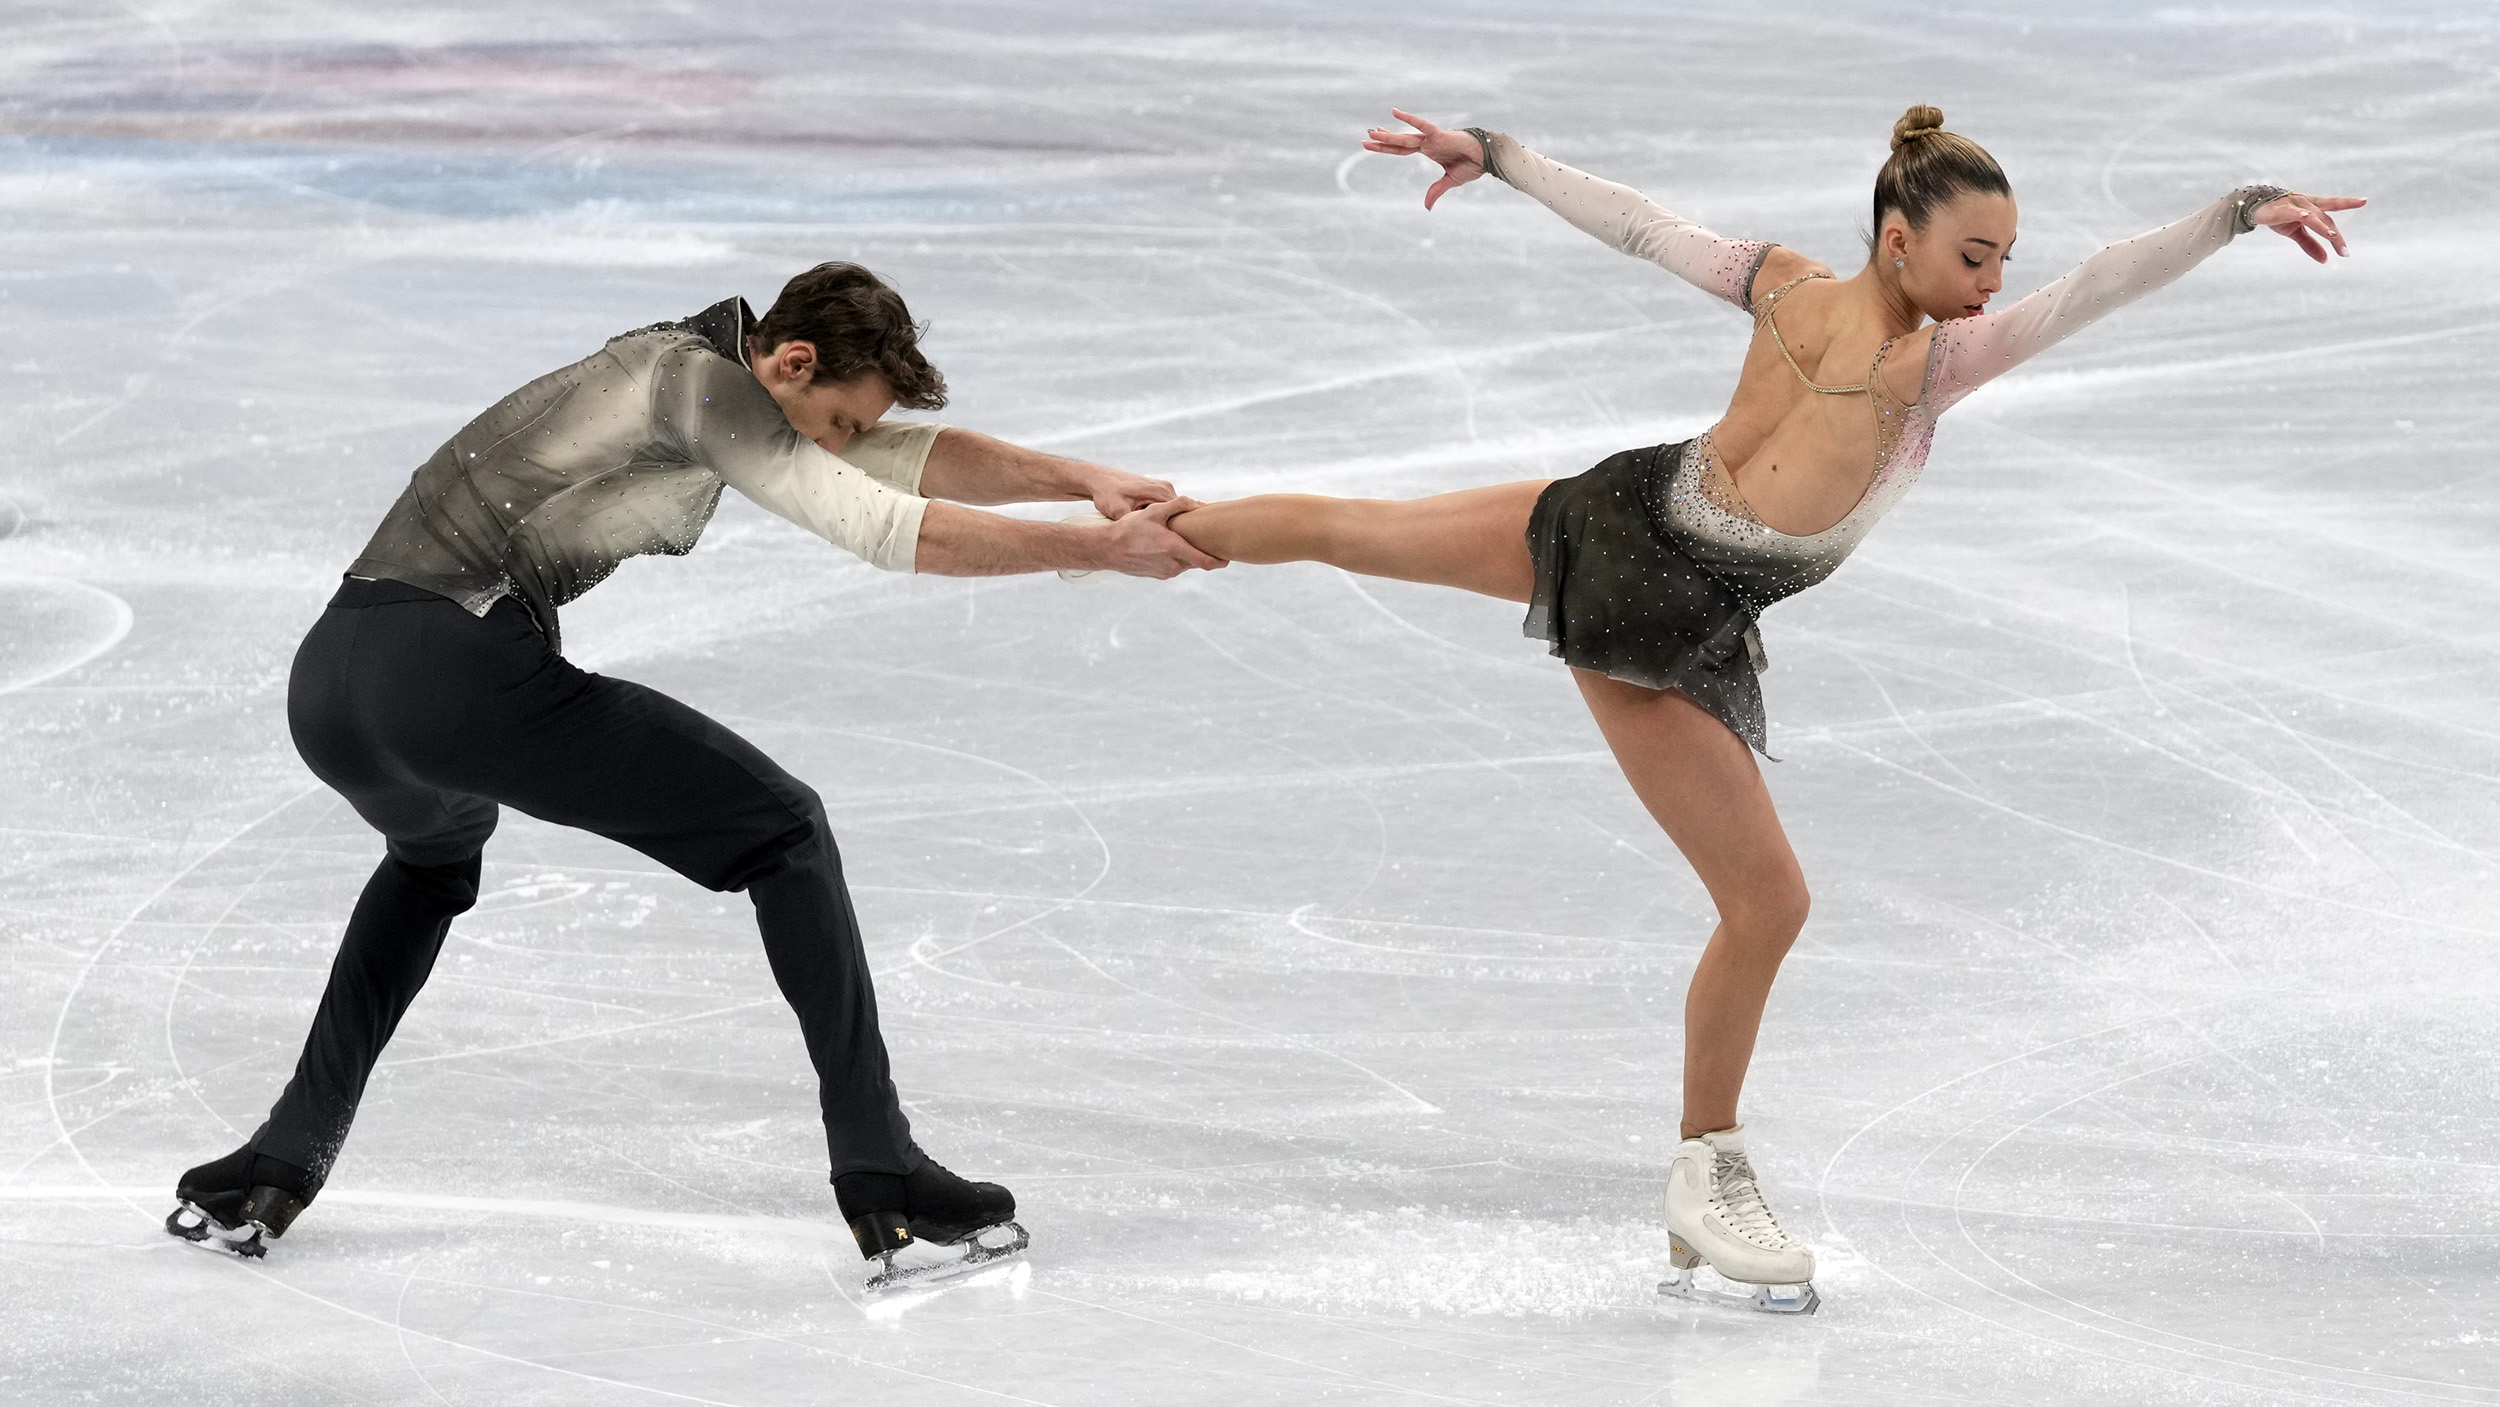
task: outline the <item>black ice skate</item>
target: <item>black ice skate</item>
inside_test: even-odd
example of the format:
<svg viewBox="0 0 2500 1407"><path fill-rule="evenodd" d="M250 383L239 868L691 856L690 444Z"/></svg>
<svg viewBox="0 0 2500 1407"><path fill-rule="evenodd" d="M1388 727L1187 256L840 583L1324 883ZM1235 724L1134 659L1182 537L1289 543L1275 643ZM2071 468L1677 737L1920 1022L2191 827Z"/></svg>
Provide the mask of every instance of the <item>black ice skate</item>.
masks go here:
<svg viewBox="0 0 2500 1407"><path fill-rule="evenodd" d="M182 1239L249 1259L265 1255L265 1239L280 1237L306 1207L319 1188L302 1168L254 1152L248 1145L220 1159L190 1169L181 1176L177 1189L178 1207L165 1221L166 1232Z"/></svg>
<svg viewBox="0 0 2500 1407"><path fill-rule="evenodd" d="M881 1262L881 1269L869 1278L864 1288L871 1294L958 1277L978 1267L1025 1251L1030 1235L1014 1221L1015 1203L1012 1193L997 1184L968 1182L922 1154L921 1166L907 1176L856 1172L835 1178L837 1200L865 1259ZM959 1255L931 1260L915 1258L898 1264L897 1255L918 1244L962 1248Z"/></svg>

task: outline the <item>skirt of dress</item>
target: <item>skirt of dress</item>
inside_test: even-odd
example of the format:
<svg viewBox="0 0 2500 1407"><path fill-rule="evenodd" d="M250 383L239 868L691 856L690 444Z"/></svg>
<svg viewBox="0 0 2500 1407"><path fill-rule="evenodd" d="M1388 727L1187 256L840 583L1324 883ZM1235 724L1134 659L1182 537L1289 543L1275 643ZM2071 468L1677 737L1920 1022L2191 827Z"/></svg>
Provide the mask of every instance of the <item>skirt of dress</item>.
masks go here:
<svg viewBox="0 0 2500 1407"><path fill-rule="evenodd" d="M1581 475L1555 481L1540 494L1529 519L1528 542L1536 581L1523 629L1566 663L1648 688L1677 691L1716 717L1756 750L1768 755L1752 615L1732 589L1704 567L1660 516L1661 486L1685 448L1678 443L1616 453Z"/></svg>

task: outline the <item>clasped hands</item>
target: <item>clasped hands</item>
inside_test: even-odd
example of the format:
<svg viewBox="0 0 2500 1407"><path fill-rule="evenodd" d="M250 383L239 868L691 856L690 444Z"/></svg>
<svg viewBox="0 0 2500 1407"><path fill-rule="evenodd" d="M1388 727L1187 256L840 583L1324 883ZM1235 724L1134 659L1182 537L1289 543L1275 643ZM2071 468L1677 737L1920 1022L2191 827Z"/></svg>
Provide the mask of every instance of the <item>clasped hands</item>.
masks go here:
<svg viewBox="0 0 2500 1407"><path fill-rule="evenodd" d="M1173 517L1202 506L1199 501L1178 495L1173 484L1090 463L1075 465L1076 477L1098 512L1111 522L1096 530L1110 534L1109 571L1166 580L1190 569L1215 570L1227 565L1227 561L1202 552L1169 526Z"/></svg>

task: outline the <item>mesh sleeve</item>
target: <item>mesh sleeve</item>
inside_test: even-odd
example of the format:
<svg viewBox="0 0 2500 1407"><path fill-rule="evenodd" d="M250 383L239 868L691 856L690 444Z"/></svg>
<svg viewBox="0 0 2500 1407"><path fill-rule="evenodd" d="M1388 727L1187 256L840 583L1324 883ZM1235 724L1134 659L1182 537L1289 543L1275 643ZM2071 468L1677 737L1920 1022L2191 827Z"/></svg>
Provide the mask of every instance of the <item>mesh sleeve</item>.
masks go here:
<svg viewBox="0 0 2500 1407"><path fill-rule="evenodd" d="M2244 186L2177 222L2104 247L2064 276L2001 311L1938 325L1924 393L1933 414L1940 414L1975 389L2103 317L2172 282L2246 230L2253 197L2270 188Z"/></svg>
<svg viewBox="0 0 2500 1407"><path fill-rule="evenodd" d="M1651 262L1698 288L1743 310L1749 310L1752 277L1772 245L1766 242L1725 238L1653 202L1632 188L1601 179L1549 159L1504 134L1472 129L1483 146L1488 172L1540 202L1580 230L1630 256Z"/></svg>

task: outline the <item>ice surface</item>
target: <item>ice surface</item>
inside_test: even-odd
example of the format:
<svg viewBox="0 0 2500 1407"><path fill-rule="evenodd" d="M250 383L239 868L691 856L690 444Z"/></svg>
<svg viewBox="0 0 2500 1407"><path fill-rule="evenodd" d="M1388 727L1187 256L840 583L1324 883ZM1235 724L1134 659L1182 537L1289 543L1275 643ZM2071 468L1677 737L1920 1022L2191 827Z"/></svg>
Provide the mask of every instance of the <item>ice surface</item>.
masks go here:
<svg viewBox="0 0 2500 1407"><path fill-rule="evenodd" d="M2500 1401L2500 1122L2494 1122L2500 798L2493 453L2495 22L2487 7L1375 7L680 5L257 6L187 0L143 9L20 3L0 23L0 304L8 334L0 521L0 1150L0 1393L16 1400L217 1403L2368 1403ZM1275 486L1396 496L1561 472L1706 426L1730 387L1744 320L1489 185L1422 212L1423 172L1354 151L1389 105L1507 129L1713 224L1848 262L1887 124L1927 100L2009 165L2027 215L2015 290L2252 178L2371 196L2350 261L2322 271L2260 237L1954 411L1921 487L1835 580L1768 617L1776 791L1818 897L1767 1026L1747 1105L1768 1186L1823 1259L1824 1312L1798 1323L1651 1302L1666 1256L1655 1187L1675 1121L1680 994L1710 910L1511 607L1306 567L1100 587L883 576L734 501L690 559L637 563L568 613L575 654L728 719L826 793L859 891L900 1080L933 1153L1015 1187L1036 1240L1028 1271L869 1313L826 1186L808 1072L744 911L610 844L507 817L487 883L380 1073L332 1189L259 1266L214 1258L158 1232L174 1174L249 1131L282 1082L375 840L294 758L281 707L292 645L411 468L470 413L615 332L856 257L901 285L958 391L950 422L1170 476L1210 498Z"/></svg>

